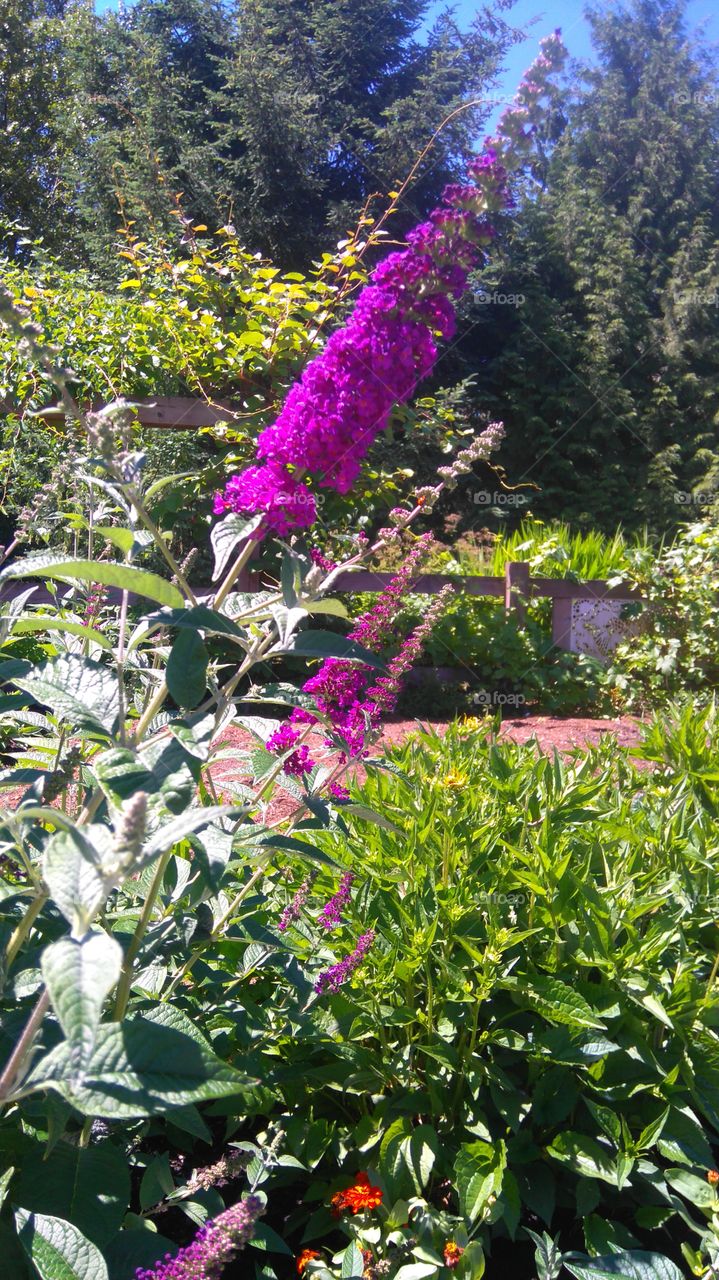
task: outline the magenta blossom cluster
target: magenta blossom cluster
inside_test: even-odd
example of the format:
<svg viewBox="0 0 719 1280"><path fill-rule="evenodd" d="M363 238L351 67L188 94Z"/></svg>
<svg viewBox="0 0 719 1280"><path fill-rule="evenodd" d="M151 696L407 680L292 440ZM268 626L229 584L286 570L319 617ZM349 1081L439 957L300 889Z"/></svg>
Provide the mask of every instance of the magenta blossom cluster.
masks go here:
<svg viewBox="0 0 719 1280"><path fill-rule="evenodd" d="M253 1237L256 1222L264 1211L264 1203L258 1196L250 1195L201 1227L190 1244L180 1250L174 1258L169 1254L150 1269L137 1269L136 1280L220 1280L225 1266Z"/></svg>
<svg viewBox="0 0 719 1280"><path fill-rule="evenodd" d="M261 513L266 516L266 526L283 537L295 529L312 526L316 518L316 504L314 496L308 486L279 466L270 464L265 466L254 466L230 478L223 493L215 494L213 510L215 515L223 515L229 511L251 515ZM257 540L264 536L261 528L250 535Z"/></svg>
<svg viewBox="0 0 719 1280"><path fill-rule="evenodd" d="M438 341L450 339L455 329L455 304L467 288L469 272L481 263L496 234L491 218L512 206L507 171L521 162L535 127L539 99L549 90L549 73L559 67L565 54L557 33L541 42L541 54L522 83L514 105L502 116L496 138L488 139L483 153L469 166L467 183L447 186L440 206L407 236L407 248L389 255L372 273L344 327L332 334L322 352L307 365L299 381L291 389L276 421L260 433L257 445L259 464L232 478L215 500L215 512L264 512L266 518L255 536L271 530L281 534L313 524L315 513L311 493L300 477L308 471L319 486L346 493L354 482L370 446L386 425L393 407L410 400L418 383L432 371L438 355Z"/></svg>
<svg viewBox="0 0 719 1280"><path fill-rule="evenodd" d="M337 992L363 961L375 938L374 930L370 930L360 936L353 951L341 961L321 972L315 984L315 992L320 995L327 991L332 992Z"/></svg>
<svg viewBox="0 0 719 1280"><path fill-rule="evenodd" d="M287 775L300 777L309 772L315 767L315 763L310 756L308 747L305 743L300 744L300 733L288 723L285 723L268 738L266 744L267 750L279 754L291 752L283 763L283 770Z"/></svg>
<svg viewBox="0 0 719 1280"><path fill-rule="evenodd" d="M320 913L318 920L319 924L328 931L338 927L342 921L342 913L351 898L351 887L354 881L354 875L348 872L342 875L338 890L326 904Z"/></svg>
<svg viewBox="0 0 719 1280"><path fill-rule="evenodd" d="M328 786L329 793L336 799L343 801L348 801L350 798L350 793L348 789L341 784L336 782L330 782Z"/></svg>

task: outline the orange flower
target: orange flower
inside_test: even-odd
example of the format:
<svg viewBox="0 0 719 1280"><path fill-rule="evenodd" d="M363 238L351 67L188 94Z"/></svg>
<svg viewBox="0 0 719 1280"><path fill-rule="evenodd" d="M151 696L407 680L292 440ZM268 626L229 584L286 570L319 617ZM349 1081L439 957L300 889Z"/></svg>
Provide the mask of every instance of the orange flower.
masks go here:
<svg viewBox="0 0 719 1280"><path fill-rule="evenodd" d="M299 1276L301 1276L311 1261L317 1259L321 1256L319 1252L311 1249L304 1249L298 1257L296 1263L296 1269Z"/></svg>
<svg viewBox="0 0 719 1280"><path fill-rule="evenodd" d="M355 1183L348 1188L333 1195L330 1201L334 1215L338 1217L344 1212L356 1214L379 1207L382 1203L383 1193L381 1189L370 1184L367 1172L360 1172L357 1176Z"/></svg>
<svg viewBox="0 0 719 1280"><path fill-rule="evenodd" d="M719 1171L715 1170L709 1170L707 1173L707 1180L711 1186L716 1186L719 1182Z"/></svg>
<svg viewBox="0 0 719 1280"><path fill-rule="evenodd" d="M450 1240L445 1243L443 1254L445 1266L449 1269L454 1269L458 1264L465 1250L454 1241Z"/></svg>

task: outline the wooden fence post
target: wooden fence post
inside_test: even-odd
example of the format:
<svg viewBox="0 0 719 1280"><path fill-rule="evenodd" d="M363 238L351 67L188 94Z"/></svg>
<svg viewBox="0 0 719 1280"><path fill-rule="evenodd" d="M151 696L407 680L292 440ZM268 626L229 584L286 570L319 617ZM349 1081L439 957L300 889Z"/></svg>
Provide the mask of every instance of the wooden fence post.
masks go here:
<svg viewBox="0 0 719 1280"><path fill-rule="evenodd" d="M525 625L526 617L526 604L530 595L530 578L529 567L526 562L508 562L505 567L505 613L515 612L519 626Z"/></svg>
<svg viewBox="0 0 719 1280"><path fill-rule="evenodd" d="M563 598L553 598L552 603L552 636L553 644L559 648L570 651L573 607L576 599L569 597Z"/></svg>

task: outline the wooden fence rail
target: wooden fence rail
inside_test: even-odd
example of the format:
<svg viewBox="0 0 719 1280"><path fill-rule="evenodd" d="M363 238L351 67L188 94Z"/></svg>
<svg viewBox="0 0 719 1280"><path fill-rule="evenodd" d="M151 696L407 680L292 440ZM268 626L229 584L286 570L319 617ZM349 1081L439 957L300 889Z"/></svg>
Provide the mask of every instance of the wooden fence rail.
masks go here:
<svg viewBox="0 0 719 1280"><path fill-rule="evenodd" d="M497 576L428 574L420 576L412 585L412 593L436 594L446 585L452 585L458 592L480 597L494 597L503 599L506 613L514 612L521 624L526 619L526 605L534 598L548 598L552 600L552 641L560 648L569 649L571 644L572 608L576 601L601 601L634 602L641 601L641 593L629 587L610 587L604 580L576 581L532 576L526 562L509 562L502 577ZM393 574L368 571L347 571L337 575L332 590L351 593L366 592L380 592L392 580Z"/></svg>

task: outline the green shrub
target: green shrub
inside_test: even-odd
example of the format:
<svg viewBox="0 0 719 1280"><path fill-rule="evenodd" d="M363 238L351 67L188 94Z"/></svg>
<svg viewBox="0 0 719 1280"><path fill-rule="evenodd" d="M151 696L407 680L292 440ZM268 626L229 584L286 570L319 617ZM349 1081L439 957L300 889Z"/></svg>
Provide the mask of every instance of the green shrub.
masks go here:
<svg viewBox="0 0 719 1280"><path fill-rule="evenodd" d="M260 1100L277 1088L287 1112L288 1151L313 1172L295 1175L305 1200L289 1219L297 1239L325 1256L340 1247L336 1222L322 1205L339 1185L333 1169L341 1165L346 1182L361 1169L384 1191L384 1206L345 1227L350 1236L399 1275L398 1265L423 1264L422 1276L442 1276L442 1244L450 1239L469 1249L464 1275L498 1277L509 1259L515 1275L532 1275L532 1237L540 1257L556 1248L555 1268L584 1278L598 1270L652 1279L661 1274L679 1280L683 1258L702 1268L719 1256L717 1189L706 1179L717 1163L719 1132L719 992L717 985L719 758L713 712L652 726L644 753L654 770L636 770L612 742L566 763L507 742L490 742L480 728L456 726L443 738L426 733L392 752L386 772L372 770L362 788L360 809L348 804L345 864L355 872L355 887L340 928L323 938L316 912L337 882L323 870L288 945L304 973L349 950L358 932L375 931L375 944L364 968L331 999L331 1019L296 985L269 936L253 954L257 966L247 1040L264 1048ZM602 1267L599 1257L624 1254L627 1264ZM278 879L276 920L289 889ZM234 982L228 950L225 982ZM379 824L366 825L373 808Z"/></svg>
<svg viewBox="0 0 719 1280"><path fill-rule="evenodd" d="M616 687L630 706L640 709L652 708L680 695L699 696L703 699L718 687L719 678L719 525L707 521L683 527L672 544L655 556L646 549L631 554L629 570L623 574L623 579L639 589L645 602L640 634L618 648L614 656L611 675Z"/></svg>

